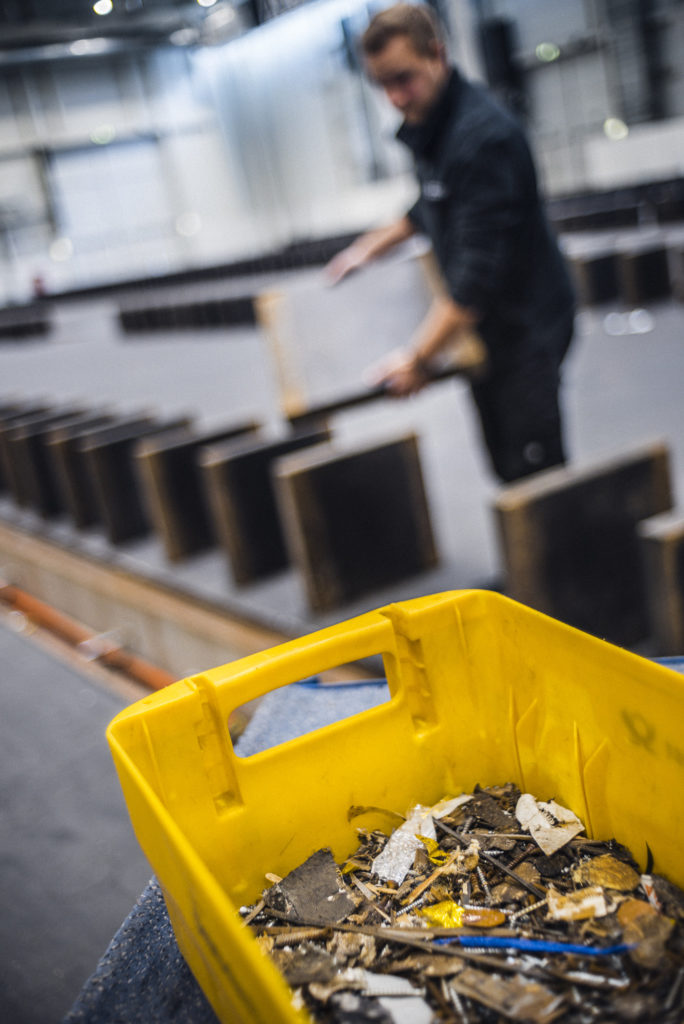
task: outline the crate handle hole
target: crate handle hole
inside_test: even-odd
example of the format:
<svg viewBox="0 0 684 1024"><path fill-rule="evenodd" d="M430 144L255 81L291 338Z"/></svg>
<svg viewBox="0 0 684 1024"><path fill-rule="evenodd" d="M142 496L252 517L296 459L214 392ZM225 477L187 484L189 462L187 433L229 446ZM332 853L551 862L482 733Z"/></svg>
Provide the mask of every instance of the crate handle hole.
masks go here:
<svg viewBox="0 0 684 1024"><path fill-rule="evenodd" d="M229 727L236 755L241 758L246 758L354 716L391 700L389 688L385 677L355 680L341 676L338 670L303 679L278 688L258 699L235 709L229 717Z"/></svg>

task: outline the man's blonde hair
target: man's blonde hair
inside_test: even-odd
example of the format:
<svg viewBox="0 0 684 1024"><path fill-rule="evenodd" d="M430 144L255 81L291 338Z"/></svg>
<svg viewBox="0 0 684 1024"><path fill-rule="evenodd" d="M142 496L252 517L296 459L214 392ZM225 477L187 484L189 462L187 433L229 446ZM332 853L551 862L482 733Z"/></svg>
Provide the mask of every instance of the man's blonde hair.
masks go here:
<svg viewBox="0 0 684 1024"><path fill-rule="evenodd" d="M422 56L434 56L443 41L443 30L438 18L431 8L423 4L399 3L378 13L372 18L368 27L361 38L361 46L365 56L374 56L381 52L394 37L405 36L410 40L416 53Z"/></svg>

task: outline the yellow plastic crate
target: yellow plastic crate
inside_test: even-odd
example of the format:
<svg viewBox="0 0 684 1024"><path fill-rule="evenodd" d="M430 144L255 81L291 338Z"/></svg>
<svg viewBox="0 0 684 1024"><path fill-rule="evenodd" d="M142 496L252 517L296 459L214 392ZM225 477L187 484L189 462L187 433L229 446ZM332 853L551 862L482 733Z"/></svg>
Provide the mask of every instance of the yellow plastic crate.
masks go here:
<svg viewBox="0 0 684 1024"><path fill-rule="evenodd" d="M108 737L136 834L161 884L180 948L219 1017L225 1022L292 1022L310 1019L292 1008L290 989L241 922L237 908L257 899L265 885L265 871L285 875L316 849L329 845L340 860L357 847L356 822L346 820L350 805L374 805L403 812L417 801L429 804L444 796L510 780L543 800L552 797L581 816L590 836L619 839L644 865L647 842L655 857L655 870L684 886L683 739L684 680L675 672L595 639L491 592L460 591L394 604L259 654L181 681L122 712L110 725ZM382 653L392 699L377 707L250 757L239 758L233 750L226 722L233 709L269 691L335 666ZM363 826L380 828L387 820L365 816Z"/></svg>

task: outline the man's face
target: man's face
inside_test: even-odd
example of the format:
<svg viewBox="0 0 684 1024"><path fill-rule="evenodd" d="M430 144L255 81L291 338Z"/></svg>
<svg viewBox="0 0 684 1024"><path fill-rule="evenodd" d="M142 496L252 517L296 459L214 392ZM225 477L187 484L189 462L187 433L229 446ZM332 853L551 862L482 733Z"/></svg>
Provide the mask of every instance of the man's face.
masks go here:
<svg viewBox="0 0 684 1024"><path fill-rule="evenodd" d="M392 38L380 53L366 56L366 65L370 79L381 87L394 107L400 111L407 123L414 124L422 122L442 90L448 74L447 65L441 48L436 48L434 56L418 54L407 36L399 35Z"/></svg>

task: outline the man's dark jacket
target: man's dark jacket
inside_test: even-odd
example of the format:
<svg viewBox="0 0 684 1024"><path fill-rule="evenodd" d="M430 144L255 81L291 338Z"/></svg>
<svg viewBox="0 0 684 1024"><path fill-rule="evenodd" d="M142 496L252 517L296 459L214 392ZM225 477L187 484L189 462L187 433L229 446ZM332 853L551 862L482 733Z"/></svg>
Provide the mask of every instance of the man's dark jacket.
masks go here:
<svg viewBox="0 0 684 1024"><path fill-rule="evenodd" d="M534 163L521 126L482 88L465 80L454 68L443 91L425 121L417 125L402 124L397 137L413 151L421 193L408 216L430 238L452 299L481 313L479 331L489 350L493 369L499 369L557 345L559 362L568 341L575 299L568 272L546 218L538 191Z"/></svg>

